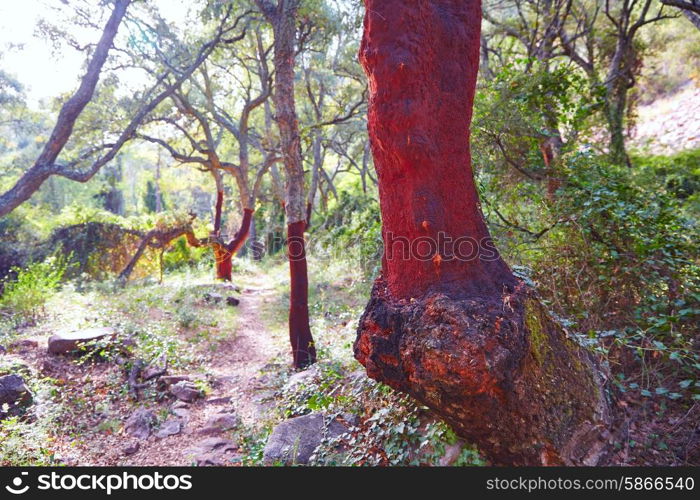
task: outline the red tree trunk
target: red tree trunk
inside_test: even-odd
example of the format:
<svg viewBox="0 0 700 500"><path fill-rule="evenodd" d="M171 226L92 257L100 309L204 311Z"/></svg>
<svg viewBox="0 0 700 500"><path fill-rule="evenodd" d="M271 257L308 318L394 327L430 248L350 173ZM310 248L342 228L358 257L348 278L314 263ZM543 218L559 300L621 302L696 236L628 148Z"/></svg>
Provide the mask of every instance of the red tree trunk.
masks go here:
<svg viewBox="0 0 700 500"><path fill-rule="evenodd" d="M302 368L316 362L316 352L309 325L307 264L304 239L305 221L298 221L287 226L288 235L287 246L291 280L290 293L290 308L289 321L290 341L292 348L294 367Z"/></svg>
<svg viewBox="0 0 700 500"><path fill-rule="evenodd" d="M294 69L297 11L300 0L278 0L276 4L263 0L255 0L273 26L274 39L275 92L273 97L280 136L280 148L282 152L286 176L286 194L285 207L287 223L290 276L290 297L289 330L295 368L302 368L315 362L316 354L310 330L308 311L308 283L305 244L303 234L306 224L304 188L304 172L302 162L300 137L294 97Z"/></svg>
<svg viewBox="0 0 700 500"><path fill-rule="evenodd" d="M231 255L235 255L243 246L250 232L251 222L254 212L251 208L244 208L243 218L239 230L231 241L227 244L227 249Z"/></svg>
<svg viewBox="0 0 700 500"><path fill-rule="evenodd" d="M225 281L232 281L232 255L223 245L214 245L214 254L216 262L216 278Z"/></svg>
<svg viewBox="0 0 700 500"><path fill-rule="evenodd" d="M228 281L232 281L232 258L240 249L244 245L250 231L251 222L254 211L245 207L240 228L232 240L226 245L214 244L214 250L216 262L216 271L217 279Z"/></svg>
<svg viewBox="0 0 700 500"><path fill-rule="evenodd" d="M604 445L601 438L607 423L607 407L597 370L588 352L576 343L549 316L531 291L514 277L495 249L482 216L470 165L469 132L479 58L481 12L479 0L425 0L417 3L400 0L366 0L365 26L359 57L369 78L370 93L368 127L378 176L385 248L381 271L358 329L355 355L372 377L408 393L436 411L464 437L478 445L495 464L588 464L598 462Z"/></svg>

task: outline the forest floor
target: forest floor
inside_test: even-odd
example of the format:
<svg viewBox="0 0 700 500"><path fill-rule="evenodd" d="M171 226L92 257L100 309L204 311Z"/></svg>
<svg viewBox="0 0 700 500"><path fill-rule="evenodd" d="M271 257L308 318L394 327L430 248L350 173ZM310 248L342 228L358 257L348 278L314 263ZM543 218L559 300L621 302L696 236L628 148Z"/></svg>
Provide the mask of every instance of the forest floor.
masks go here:
<svg viewBox="0 0 700 500"><path fill-rule="evenodd" d="M325 465L478 465L486 463L474 448L459 439L430 412L387 387L369 380L351 354L356 327L371 284L353 264L341 263L311 264L310 310L319 363L301 374L291 369L286 319L288 298L287 265L280 259L259 264L237 260L233 285L214 282L208 268L167 274L162 285L152 279L137 280L124 287L111 283L69 283L48 302L45 313L1 342L7 351L0 355L0 375L13 372L24 377L35 398L25 417L0 420L0 465L262 465L264 446L274 426L292 417L318 412L328 416L355 414L358 422L345 442L344 455L336 456L337 445L313 463ZM692 463L697 457L698 436L693 431L699 405L684 409L678 401L672 406L628 392L616 395L622 431L613 460L616 464L642 465ZM48 354L47 339L56 332L96 326L113 326L127 342L129 352L125 354L122 343L74 355ZM168 362L166 375L145 382L137 397L130 391L129 372L137 359L152 364L147 370L161 368L165 357ZM177 400L164 382L168 376L187 376L200 395L189 404ZM150 412L147 436L135 436L133 420L140 411ZM234 295L241 303L234 308L224 301Z"/></svg>
<svg viewBox="0 0 700 500"><path fill-rule="evenodd" d="M0 373L19 373L29 380L35 399L32 427L21 421L6 420L2 435L2 463L60 463L68 465L233 465L259 462L264 437L276 420L309 410L302 408L285 408L280 400L285 383L292 373L285 320L287 293L284 289L284 265L279 264L274 272L264 273L254 265L237 273L235 284L218 283L207 277L188 274L167 277L162 285L149 280L129 284L126 288L104 284L77 289L68 285L50 301L40 321L23 329L0 359ZM58 331L72 331L95 326L112 326L135 343L127 360L118 346L105 346L97 357L92 350L78 355L54 355L47 352L48 337ZM349 287L346 277L340 283L322 283L311 295L319 295L336 288L336 326L325 328L316 343L323 354L325 344L337 344L339 334L352 332L343 320L349 308L357 310L361 303L340 291ZM169 366L165 377L146 382L137 399L129 392L128 373L135 359L151 360L154 370L162 366L165 353ZM177 401L162 383L169 376L187 376L203 394L190 404ZM142 408L154 414L150 436L142 440L129 434L129 418ZM235 427L219 429L212 423L223 415L236 421ZM172 421L180 422L181 430L173 435L157 434ZM235 307L226 304L225 297L236 296L241 303ZM350 371L360 366L347 356L344 361ZM350 337L346 335L341 344L349 351Z"/></svg>

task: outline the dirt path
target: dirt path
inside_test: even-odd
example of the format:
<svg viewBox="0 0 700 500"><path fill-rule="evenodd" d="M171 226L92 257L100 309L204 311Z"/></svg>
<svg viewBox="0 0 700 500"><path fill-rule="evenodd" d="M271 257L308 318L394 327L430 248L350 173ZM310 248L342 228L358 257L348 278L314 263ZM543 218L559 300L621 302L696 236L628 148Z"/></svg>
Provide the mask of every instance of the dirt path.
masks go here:
<svg viewBox="0 0 700 500"><path fill-rule="evenodd" d="M281 353L277 342L261 321L263 303L274 296L274 290L265 287L259 278L251 287L243 288L235 337L219 345L209 369L221 385L215 390L223 397L231 397L237 412L245 424L253 425L267 405L261 404L267 395L265 375L260 373L277 366L273 362Z"/></svg>
<svg viewBox="0 0 700 500"><path fill-rule="evenodd" d="M64 407L62 423L52 439L51 448L61 462L67 465L163 465L235 465L240 462L240 436L258 428L274 408L275 382L280 380L271 375L285 369L285 339L267 329L263 321L266 303L277 300L277 292L264 275L249 275L242 281L245 285L234 293L232 286L206 283L200 285L226 296L236 296L240 301L235 315L225 314L221 323L202 330L215 329L218 336L195 342L187 338L183 339L201 361L200 367L187 372L168 371L167 375L186 376L199 387L205 387L205 396L190 403L181 402L165 392L154 392L155 381L149 382L149 388L136 403L123 392L114 395L115 387L124 386L123 368L112 362L80 365L73 358L46 354L46 341L50 329L36 336L35 346L16 356L17 360L26 363L45 376L55 377L62 388ZM127 419L140 409L150 412L158 423L147 438L141 439L125 431ZM172 435L158 434L167 422L174 426L176 433ZM231 307L221 302L215 306L201 305L214 314L218 307ZM228 422L222 430L214 422L223 418ZM157 308L145 312L162 314ZM166 320L175 327L175 319ZM79 407L74 398L82 398Z"/></svg>
<svg viewBox="0 0 700 500"><path fill-rule="evenodd" d="M145 440L141 440L138 452L128 457L123 456L123 446L119 464L136 465L235 465L238 457L234 431L206 432L212 428L211 421L222 415L234 415L246 426L254 426L274 403L271 399L274 392L269 386L265 372L278 367L274 363L280 353L280 348L262 323L261 315L264 302L272 299L276 291L266 287L262 278L255 278L242 290L235 331L231 338L217 343L215 352L204 367L207 377L211 382L211 390L206 397L180 409L180 414L175 417L184 424L179 434L162 438L152 436ZM171 403L169 407L186 406L181 403Z"/></svg>

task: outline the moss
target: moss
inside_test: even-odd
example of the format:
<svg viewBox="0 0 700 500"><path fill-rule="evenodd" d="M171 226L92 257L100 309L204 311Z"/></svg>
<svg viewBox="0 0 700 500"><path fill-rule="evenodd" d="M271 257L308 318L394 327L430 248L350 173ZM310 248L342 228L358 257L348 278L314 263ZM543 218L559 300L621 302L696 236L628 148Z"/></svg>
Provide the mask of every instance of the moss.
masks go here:
<svg viewBox="0 0 700 500"><path fill-rule="evenodd" d="M544 330L542 322L541 313L536 302L530 299L525 302L524 315L525 324L530 334L531 352L537 362L541 367L544 363L546 358L550 353L551 348L548 337Z"/></svg>

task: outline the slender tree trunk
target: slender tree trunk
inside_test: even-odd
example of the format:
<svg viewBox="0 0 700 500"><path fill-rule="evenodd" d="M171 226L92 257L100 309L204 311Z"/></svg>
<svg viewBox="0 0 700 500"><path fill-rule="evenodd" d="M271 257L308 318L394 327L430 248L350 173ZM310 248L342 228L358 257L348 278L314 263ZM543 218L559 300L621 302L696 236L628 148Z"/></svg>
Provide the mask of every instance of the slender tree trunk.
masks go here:
<svg viewBox="0 0 700 500"><path fill-rule="evenodd" d="M354 355L366 368L369 376L408 393L440 414L460 435L474 443L496 464L596 464L602 455L609 411L592 356L551 319L532 291L515 278L494 247L481 213L470 165L469 132L478 65L481 15L479 0L428 0L417 2L398 0L367 0L360 58L370 81L368 127L378 178L385 250L380 277L376 280L370 301L360 321Z"/></svg>
<svg viewBox="0 0 700 500"><path fill-rule="evenodd" d="M629 166L630 162L626 151L624 127L624 119L627 102L627 89L620 88L611 90L606 99L604 110L608 126L609 136L609 153L611 161L616 164Z"/></svg>
<svg viewBox="0 0 700 500"><path fill-rule="evenodd" d="M562 184L562 176L561 161L562 151L564 144L561 136L557 129L551 129L549 137L543 141L540 145L546 169L547 183L546 189L547 199L552 203L556 198L556 192Z"/></svg>
<svg viewBox="0 0 700 500"><path fill-rule="evenodd" d="M262 258L260 243L258 240L256 221L254 216L251 218L249 240L249 247L254 261L260 261Z"/></svg>
<svg viewBox="0 0 700 500"><path fill-rule="evenodd" d="M210 172L214 178L217 191L213 219L213 228L212 235L216 238L220 237L222 224L224 195L224 185L221 173L217 168L211 168ZM227 251L224 245L215 243L212 249L214 254L215 262L216 278L225 281L231 281L232 277L232 267L231 256Z"/></svg>
<svg viewBox="0 0 700 500"><path fill-rule="evenodd" d="M214 218L214 234L219 235L221 230L222 216L223 203L224 197L224 192L222 188L221 190L217 190Z"/></svg>
<svg viewBox="0 0 700 500"><path fill-rule="evenodd" d="M609 138L609 153L611 161L616 164L630 166L630 161L626 151L624 120L627 109L628 91L634 83L633 69L636 57L635 50L631 40L622 37L618 39L615 51L611 60L606 80L606 93L604 105L604 112L608 126Z"/></svg>
<svg viewBox="0 0 700 500"><path fill-rule="evenodd" d="M161 172L161 164L160 148L158 151L158 159L156 165L154 180L155 196L155 212L158 213L162 212L163 210L162 194L160 186Z"/></svg>
<svg viewBox="0 0 700 500"><path fill-rule="evenodd" d="M298 0L278 0L277 6L273 10L267 9L266 14L273 25L274 39L275 88L273 97L280 136L280 143L286 175L286 201L285 206L287 222L288 251L291 287L290 294L289 331L293 354L294 367L302 368L316 362L316 352L310 330L308 308L308 285L307 266L303 233L306 223L304 188L304 176L294 93L294 74L296 23Z"/></svg>

